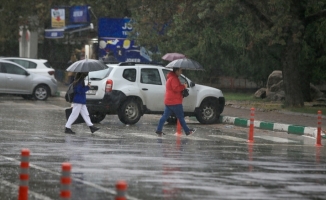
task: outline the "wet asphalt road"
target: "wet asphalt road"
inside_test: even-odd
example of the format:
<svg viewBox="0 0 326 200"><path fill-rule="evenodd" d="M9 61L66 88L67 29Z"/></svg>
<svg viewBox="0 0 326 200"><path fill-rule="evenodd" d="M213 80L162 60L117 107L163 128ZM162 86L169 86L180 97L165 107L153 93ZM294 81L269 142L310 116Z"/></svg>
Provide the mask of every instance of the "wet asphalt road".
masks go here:
<svg viewBox="0 0 326 200"><path fill-rule="evenodd" d="M195 199L326 199L326 147L316 148L314 139L277 132L255 129L255 143L251 146L246 142L249 129L225 124L201 125L195 120L187 119L189 127L197 127L197 132L192 136L174 136L176 125L166 125L163 130L167 135L162 138L157 137L154 132L160 116L152 115L145 115L136 125L126 126L119 121L117 116L108 116L99 126L101 130L92 135L85 123L72 126L77 135L67 135L63 133L65 121L64 109L70 105L61 98L54 97L45 102L39 101L26 101L19 97L5 96L0 96L0 200L17 199L19 180L20 151L23 147L31 150L30 163L30 179L29 183L30 193L29 199L59 199L60 187L61 166L62 162L70 162L72 166L72 199L98 200L113 199L115 194L114 184L118 180L125 180L128 184L128 199Z"/></svg>

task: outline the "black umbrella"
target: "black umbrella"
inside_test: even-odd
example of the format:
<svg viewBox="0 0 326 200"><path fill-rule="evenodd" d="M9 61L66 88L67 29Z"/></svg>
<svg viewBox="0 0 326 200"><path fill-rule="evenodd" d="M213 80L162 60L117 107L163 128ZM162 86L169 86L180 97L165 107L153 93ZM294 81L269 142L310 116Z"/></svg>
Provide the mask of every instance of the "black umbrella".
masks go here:
<svg viewBox="0 0 326 200"><path fill-rule="evenodd" d="M181 58L183 59L178 59L171 62L167 65L165 66L168 68L180 68L188 70L204 70L203 66L201 65L197 62L188 58Z"/></svg>
<svg viewBox="0 0 326 200"><path fill-rule="evenodd" d="M102 62L103 61L92 59L86 59L88 58L81 60L75 62L69 66L66 70L66 71L75 72L84 72L97 71L109 68Z"/></svg>

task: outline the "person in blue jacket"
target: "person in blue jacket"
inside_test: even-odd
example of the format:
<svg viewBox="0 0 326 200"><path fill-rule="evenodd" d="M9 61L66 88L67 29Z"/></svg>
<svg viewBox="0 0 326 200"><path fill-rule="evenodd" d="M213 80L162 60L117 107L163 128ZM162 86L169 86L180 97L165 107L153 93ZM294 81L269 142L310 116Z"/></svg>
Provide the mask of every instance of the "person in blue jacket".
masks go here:
<svg viewBox="0 0 326 200"><path fill-rule="evenodd" d="M88 110L86 106L86 92L89 90L90 86L90 82L86 87L84 79L88 74L88 72L78 72L75 77L75 79L73 83L74 91L74 95L71 115L69 117L65 126L65 133L70 134L75 134L75 132L71 130L71 127L80 114L83 118L85 122L90 129L92 133L93 133L98 130L100 129L96 127L95 127L91 121L90 119Z"/></svg>

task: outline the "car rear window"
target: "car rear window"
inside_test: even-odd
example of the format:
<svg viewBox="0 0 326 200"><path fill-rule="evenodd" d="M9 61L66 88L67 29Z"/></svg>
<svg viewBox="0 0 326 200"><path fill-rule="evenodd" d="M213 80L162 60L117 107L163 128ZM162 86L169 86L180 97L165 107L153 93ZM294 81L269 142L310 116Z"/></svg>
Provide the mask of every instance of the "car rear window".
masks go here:
<svg viewBox="0 0 326 200"><path fill-rule="evenodd" d="M109 76L109 75L113 68L109 68L111 67L108 68L103 70L97 71L95 71L89 72L89 79L92 80L101 80L108 76ZM88 79L88 77L84 78L87 79Z"/></svg>
<svg viewBox="0 0 326 200"><path fill-rule="evenodd" d="M49 62L45 62L44 65L48 68L52 68Z"/></svg>

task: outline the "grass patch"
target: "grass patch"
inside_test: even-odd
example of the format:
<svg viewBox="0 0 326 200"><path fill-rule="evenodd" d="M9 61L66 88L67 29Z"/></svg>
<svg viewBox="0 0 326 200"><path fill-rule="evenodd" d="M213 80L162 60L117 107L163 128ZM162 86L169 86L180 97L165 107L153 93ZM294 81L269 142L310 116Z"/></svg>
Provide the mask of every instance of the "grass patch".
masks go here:
<svg viewBox="0 0 326 200"><path fill-rule="evenodd" d="M242 93L228 92L224 92L223 94L226 100L229 101L257 101L261 100L262 102L262 99L259 99L255 98L253 94L249 93Z"/></svg>
<svg viewBox="0 0 326 200"><path fill-rule="evenodd" d="M322 114L326 115L326 105L324 106L315 106L314 103L309 102L305 103L305 106L301 108L292 108L294 107L284 108L284 107L282 102L274 102L268 101L265 99L255 98L253 94L251 93L245 93L227 92L223 92L226 101L230 104L235 104L240 106L249 108L253 107L257 109L262 109L266 111L277 110L278 110L301 113L312 114L317 114L319 110L322 111Z"/></svg>
<svg viewBox="0 0 326 200"><path fill-rule="evenodd" d="M324 116L326 113L326 108L324 107L318 107L304 106L306 107L298 108L285 108L284 110L290 111L293 112L303 113L312 114L317 114L319 110L323 112L322 113Z"/></svg>

